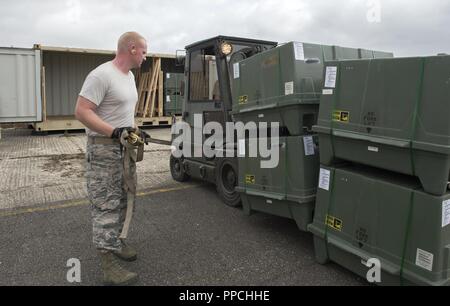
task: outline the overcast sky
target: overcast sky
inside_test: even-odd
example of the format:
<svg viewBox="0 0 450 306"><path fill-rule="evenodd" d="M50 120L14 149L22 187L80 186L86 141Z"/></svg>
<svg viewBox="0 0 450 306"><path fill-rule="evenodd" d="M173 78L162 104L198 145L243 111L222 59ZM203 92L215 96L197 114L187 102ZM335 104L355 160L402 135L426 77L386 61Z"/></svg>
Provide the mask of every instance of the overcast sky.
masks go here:
<svg viewBox="0 0 450 306"><path fill-rule="evenodd" d="M221 34L226 35L271 40L280 42L297 41L366 48L388 51L393 51L396 56L431 55L439 53L450 53L450 1L446 0L256 0L191 0L187 1L179 0L43 0L0 0L0 46L31 47L36 43L52 46L89 48L115 50L117 38L125 31L134 30L139 32L149 40L149 52L167 53L174 54L176 49L183 49L187 44Z"/></svg>

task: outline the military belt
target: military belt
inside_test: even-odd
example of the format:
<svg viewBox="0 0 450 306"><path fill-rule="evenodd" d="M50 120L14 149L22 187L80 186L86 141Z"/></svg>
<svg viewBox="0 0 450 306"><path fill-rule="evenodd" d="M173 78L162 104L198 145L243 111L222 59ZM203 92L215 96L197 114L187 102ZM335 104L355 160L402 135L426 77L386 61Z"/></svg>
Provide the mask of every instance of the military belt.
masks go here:
<svg viewBox="0 0 450 306"><path fill-rule="evenodd" d="M120 140L118 139L112 139L108 137L100 136L89 136L88 139L88 143L91 144L115 144L119 145L120 144Z"/></svg>

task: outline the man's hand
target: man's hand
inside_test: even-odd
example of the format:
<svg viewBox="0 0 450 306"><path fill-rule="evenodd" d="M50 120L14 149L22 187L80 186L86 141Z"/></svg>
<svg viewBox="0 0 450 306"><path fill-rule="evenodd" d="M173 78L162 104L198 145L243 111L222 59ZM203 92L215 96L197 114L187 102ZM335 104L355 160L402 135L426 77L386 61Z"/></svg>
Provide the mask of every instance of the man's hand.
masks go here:
<svg viewBox="0 0 450 306"><path fill-rule="evenodd" d="M137 127L135 133L141 138L144 143L148 145L148 140L150 137L150 135L144 131L138 128Z"/></svg>
<svg viewBox="0 0 450 306"><path fill-rule="evenodd" d="M124 131L127 131L128 133L137 131L136 130L136 129L132 127L122 127L118 128L115 128L112 133L111 136L112 139L119 139L120 141L121 136Z"/></svg>

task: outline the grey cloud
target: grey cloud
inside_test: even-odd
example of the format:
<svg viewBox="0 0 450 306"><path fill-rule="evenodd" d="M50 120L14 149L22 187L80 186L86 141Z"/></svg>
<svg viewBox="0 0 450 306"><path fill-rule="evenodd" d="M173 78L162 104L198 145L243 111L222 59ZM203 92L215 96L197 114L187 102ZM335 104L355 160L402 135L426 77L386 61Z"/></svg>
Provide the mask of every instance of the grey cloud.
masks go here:
<svg viewBox="0 0 450 306"><path fill-rule="evenodd" d="M397 56L428 55L440 52L450 52L450 43L445 39L450 32L447 26L450 20L450 3L444 0L395 0L379 0L381 7L381 23L369 23L366 17L369 9L369 0L347 0L343 1L331 0L274 0L208 1L204 0L184 1L168 0L164 1L122 0L107 1L93 0L42 0L38 1L22 0L11 1L0 0L0 46L30 47L35 43L58 46L105 49L113 49L120 34L129 30L137 30L149 39L150 52L172 53L195 41L222 34L287 42L292 40L394 51Z"/></svg>

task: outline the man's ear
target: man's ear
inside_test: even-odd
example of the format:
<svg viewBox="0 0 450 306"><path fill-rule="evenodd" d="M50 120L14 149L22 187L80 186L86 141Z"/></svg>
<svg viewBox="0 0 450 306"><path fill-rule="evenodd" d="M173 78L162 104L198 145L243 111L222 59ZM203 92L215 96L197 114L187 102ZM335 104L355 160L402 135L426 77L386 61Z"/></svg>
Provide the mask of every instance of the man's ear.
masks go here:
<svg viewBox="0 0 450 306"><path fill-rule="evenodd" d="M136 48L135 44L131 44L131 51L130 49L131 54L134 54L132 55L136 54L137 50L136 52Z"/></svg>

